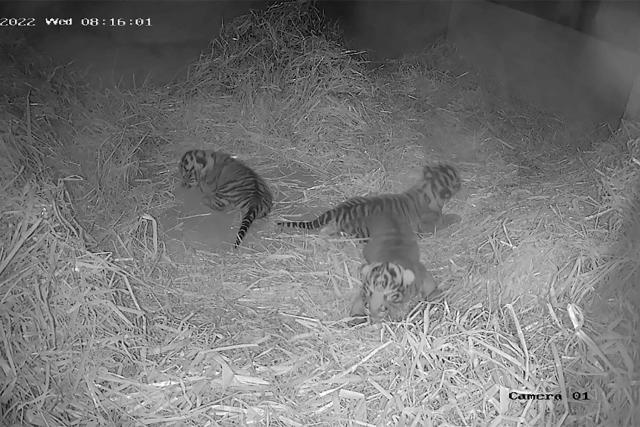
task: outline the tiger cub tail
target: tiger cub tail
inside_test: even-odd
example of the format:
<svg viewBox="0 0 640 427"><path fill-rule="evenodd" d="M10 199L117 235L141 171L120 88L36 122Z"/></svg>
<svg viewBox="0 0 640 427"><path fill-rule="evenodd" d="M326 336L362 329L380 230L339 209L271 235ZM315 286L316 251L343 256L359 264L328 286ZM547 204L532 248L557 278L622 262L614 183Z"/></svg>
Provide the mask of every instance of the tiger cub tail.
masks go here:
<svg viewBox="0 0 640 427"><path fill-rule="evenodd" d="M366 237L368 233L357 228L357 219L364 217L372 213L376 213L384 209L384 202L380 201L389 197L393 198L396 195L384 195L380 196L358 197L351 198L320 214L316 219L309 221L278 221L277 225L286 227L306 229L307 230L320 229L334 222L340 231L348 232L356 237ZM356 223L353 230L345 228L343 224L350 224Z"/></svg>
<svg viewBox="0 0 640 427"><path fill-rule="evenodd" d="M244 204L244 212L239 229L237 233L236 240L233 248L238 248L246 235L250 227L255 220L266 217L271 211L273 203L273 197L265 182L256 174L254 174L254 187L252 196Z"/></svg>
<svg viewBox="0 0 640 427"><path fill-rule="evenodd" d="M280 226L292 228L299 228L307 230L312 230L321 228L329 224L335 220L337 207L323 213L313 220L309 221L278 221L276 225Z"/></svg>
<svg viewBox="0 0 640 427"><path fill-rule="evenodd" d="M270 209L263 204L256 203L250 206L245 213L242 218L241 224L238 231L236 236L236 240L234 245L234 249L238 248L241 244L253 222L257 219L262 218L268 215Z"/></svg>

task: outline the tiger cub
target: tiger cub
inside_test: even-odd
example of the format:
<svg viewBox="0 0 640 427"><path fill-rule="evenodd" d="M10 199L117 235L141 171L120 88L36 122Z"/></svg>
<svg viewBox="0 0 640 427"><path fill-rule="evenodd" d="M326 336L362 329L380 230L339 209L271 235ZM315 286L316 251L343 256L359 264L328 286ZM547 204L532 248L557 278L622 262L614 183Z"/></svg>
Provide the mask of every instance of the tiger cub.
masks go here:
<svg viewBox="0 0 640 427"><path fill-rule="evenodd" d="M265 181L255 172L239 160L224 152L209 150L189 150L183 155L179 165L183 187L193 187L197 185L205 195L205 202L210 208L220 211L232 206L243 211L243 217L236 238L234 248L238 247L241 243L253 221L265 217L270 213L273 202L273 197Z"/></svg>
<svg viewBox="0 0 640 427"><path fill-rule="evenodd" d="M354 298L349 316L359 318L366 317L367 307L371 322L375 323L388 315L393 320L398 321L405 317L418 296L424 301L436 288L435 280L420 261L420 253L414 232L408 223L402 219L391 215L375 215L365 219L373 233L363 250L365 262L361 267L362 288ZM351 324L363 323L364 319L358 319Z"/></svg>
<svg viewBox="0 0 640 427"><path fill-rule="evenodd" d="M414 230L421 234L458 222L461 218L456 215L446 216L443 223L442 209L445 202L458 192L461 186L461 181L458 173L453 166L445 164L438 164L433 166L425 165L420 181L402 193L383 194L365 197L354 197L323 213L312 221L281 221L276 224L281 226L308 229L318 229L330 224L334 223L338 231L357 238L368 238L372 231L364 219L371 215L380 214L385 214L401 218L409 223Z"/></svg>

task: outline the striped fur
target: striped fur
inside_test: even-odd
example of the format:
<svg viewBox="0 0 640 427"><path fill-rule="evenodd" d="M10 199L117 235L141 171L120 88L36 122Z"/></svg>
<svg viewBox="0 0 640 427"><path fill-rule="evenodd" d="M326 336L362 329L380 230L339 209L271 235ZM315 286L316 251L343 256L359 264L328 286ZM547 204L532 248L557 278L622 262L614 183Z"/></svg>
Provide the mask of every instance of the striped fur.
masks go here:
<svg viewBox="0 0 640 427"><path fill-rule="evenodd" d="M366 238L370 236L371 231L364 220L369 216L377 214L388 214L402 218L409 223L416 232L420 233L427 232L435 228L441 223L443 204L460 190L461 181L457 171L453 166L445 164L440 164L433 166L424 166L421 181L402 193L384 194L365 197L354 197L325 212L312 221L280 221L277 225L306 229L320 229L334 222L338 231L357 238Z"/></svg>
<svg viewBox="0 0 640 427"><path fill-rule="evenodd" d="M188 187L198 186L204 194L205 203L214 210L223 210L229 207L240 209L243 213L242 221L236 237L234 248L238 248L254 220L265 217L270 213L273 202L273 197L266 183L257 173L240 161L226 153L212 150L190 150L183 155L180 164L180 170L183 186Z"/></svg>
<svg viewBox="0 0 640 427"><path fill-rule="evenodd" d="M372 231L371 237L363 249L363 254L365 261L361 267L362 288L353 301L350 313L351 317L364 318L368 312L371 322L376 322L388 315L393 320L400 320L408 314L417 297L424 300L436 289L436 282L420 260L420 253L414 232L408 222L391 215L375 215L367 218L366 222Z"/></svg>

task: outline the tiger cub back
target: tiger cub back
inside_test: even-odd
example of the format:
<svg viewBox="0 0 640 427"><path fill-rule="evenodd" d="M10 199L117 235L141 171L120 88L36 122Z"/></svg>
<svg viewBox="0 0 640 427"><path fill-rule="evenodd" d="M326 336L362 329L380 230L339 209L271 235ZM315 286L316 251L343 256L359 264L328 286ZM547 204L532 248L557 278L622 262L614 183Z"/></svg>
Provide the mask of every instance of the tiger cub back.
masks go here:
<svg viewBox="0 0 640 427"><path fill-rule="evenodd" d="M380 214L396 216L410 224L413 229L419 233L428 232L438 227L447 226L460 220L448 218L448 223L443 224L442 209L446 201L458 192L461 186L461 182L458 172L453 166L445 164L438 164L434 166L427 165L423 168L421 180L404 192L352 198L323 213L312 221L283 221L276 223L281 226L308 229L319 229L334 222L338 231L357 238L368 238L372 231L364 219L370 216Z"/></svg>
<svg viewBox="0 0 640 427"><path fill-rule="evenodd" d="M374 215L366 218L365 222L373 232L363 251L365 262L361 267L361 275L362 287L353 300L350 315L357 318L366 317L367 308L371 322L376 322L388 315L393 320L401 320L411 310L411 304L416 302L416 298L425 299L436 289L435 280L420 261L420 253L414 232L407 222L391 215Z"/></svg>
<svg viewBox="0 0 640 427"><path fill-rule="evenodd" d="M265 181L254 171L242 162L223 152L211 150L189 150L182 156L179 167L183 186L188 187L198 186L204 195L205 202L210 208L220 211L230 207L240 209L243 213L241 224L236 237L234 248L239 246L254 220L265 217L270 213L273 202L273 197Z"/></svg>

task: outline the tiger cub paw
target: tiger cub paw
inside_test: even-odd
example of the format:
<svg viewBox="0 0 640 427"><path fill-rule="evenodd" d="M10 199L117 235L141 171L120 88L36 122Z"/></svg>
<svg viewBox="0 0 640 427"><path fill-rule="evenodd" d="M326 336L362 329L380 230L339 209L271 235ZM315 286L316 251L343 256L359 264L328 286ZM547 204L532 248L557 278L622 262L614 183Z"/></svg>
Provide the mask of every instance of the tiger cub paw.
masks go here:
<svg viewBox="0 0 640 427"><path fill-rule="evenodd" d="M349 315L352 319L347 322L347 325L351 327L359 325L367 322L368 317L366 313L365 301L361 290L356 295L353 300Z"/></svg>
<svg viewBox="0 0 640 427"><path fill-rule="evenodd" d="M424 269L424 277L421 285L419 291L419 295L422 300L430 300L433 298L428 298L435 292L437 288L437 284L432 274Z"/></svg>
<svg viewBox="0 0 640 427"><path fill-rule="evenodd" d="M360 325L365 324L368 320L367 316L351 316L351 319L347 321L347 326L350 327L354 327Z"/></svg>

